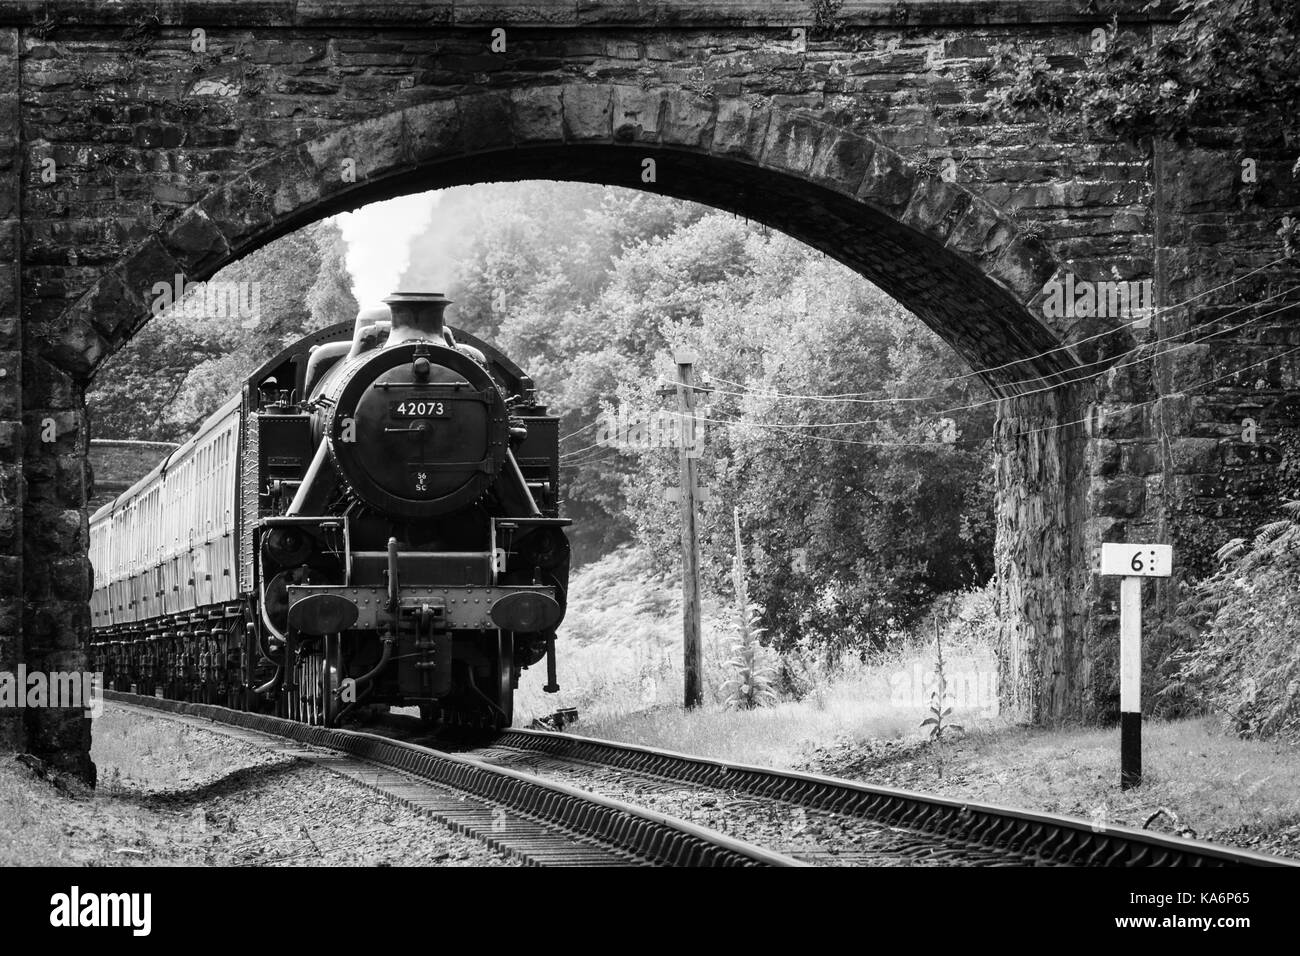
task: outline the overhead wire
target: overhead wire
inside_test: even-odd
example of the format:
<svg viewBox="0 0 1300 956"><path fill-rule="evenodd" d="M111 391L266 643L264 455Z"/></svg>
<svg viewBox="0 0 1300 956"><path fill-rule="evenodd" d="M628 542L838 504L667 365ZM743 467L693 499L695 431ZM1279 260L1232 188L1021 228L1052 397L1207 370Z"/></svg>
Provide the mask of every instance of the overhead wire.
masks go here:
<svg viewBox="0 0 1300 956"><path fill-rule="evenodd" d="M946 442L940 441L918 442L867 442L849 439L838 439L807 433L786 433L796 438L821 440L846 444L867 445L875 447L888 446L908 447L913 446L948 447L960 444L978 445L987 440ZM1219 376L1189 385L1181 394L1199 389L1236 376L1252 369L1300 351L1300 346L1295 346ZM1081 418L1030 429L1016 431L1008 437L1019 438L1080 424L1087 424L1094 416L1086 416ZM1162 396L1143 402L1124 405L1126 410L1146 407L1157 403L1168 396ZM734 420L714 419L703 419L713 423L733 425L749 425L754 423Z"/></svg>
<svg viewBox="0 0 1300 956"><path fill-rule="evenodd" d="M1172 311L1182 308L1287 260L1285 255L1223 284L1209 289L1176 303L1152 309L1149 315L1144 315L1129 322L1021 359L1016 359L1001 365L975 369L957 376L939 380L939 384L949 384L988 373L1003 370L1012 366L1036 361L1053 354L1075 348L1079 345L1099 339L1138 325L1147 325L1155 318ZM851 392L826 394L815 396L802 396L780 393L773 393L775 397L809 398L828 398L849 399L872 394ZM714 376L716 380L743 387L743 383L734 382ZM1265 302L1275 298L1276 294L1261 301ZM1038 379L1029 379L1023 381L1033 381ZM1051 375L1037 378L1049 378Z"/></svg>
<svg viewBox="0 0 1300 956"><path fill-rule="evenodd" d="M1235 277L1222 285L1204 291L1181 302L1159 307L1153 310L1151 316L1142 316L1116 328L1107 330L1085 338L1044 351L1035 356L1010 361L1001 365L968 372L950 381L955 381L989 372L1000 371L1015 365L1037 360L1064 350L1074 348L1079 345L1149 321L1164 313L1179 309L1257 274L1287 260L1287 256L1281 256L1276 259L1240 276Z"/></svg>
<svg viewBox="0 0 1300 956"><path fill-rule="evenodd" d="M1140 317L1122 325L1021 359L939 380L940 385L951 384L990 372L994 372L1040 359L1116 333L1140 324L1146 325L1155 317L1184 307L1251 277L1286 260L1285 255L1242 275L1176 303L1154 309L1150 315ZM813 401L834 401L849 404L896 404L928 401L940 396L906 396L894 398L868 398L872 393L861 392L808 395L751 389L743 383L733 381L714 375L711 380L748 390L743 392L711 388L720 394L749 394L761 397L784 398ZM1185 335L1234 315L1247 308L1252 308L1269 301L1284 293L1279 292L1256 303L1250 303L1217 318L1176 334ZM1141 350L1145 346L1137 346L1119 355L1066 370L1072 371L1110 362ZM598 419L559 438L558 442L564 442L588 431L600 423ZM1020 381L1033 382L1055 377L1061 373L1039 376Z"/></svg>
<svg viewBox="0 0 1300 956"><path fill-rule="evenodd" d="M589 430L597 425L599 421L599 418L585 426L583 426L559 438L558 441L562 442L572 438Z"/></svg>
<svg viewBox="0 0 1300 956"><path fill-rule="evenodd" d="M1232 278L1224 284L1202 291L1191 297L1167 306L1158 306L1151 311L1151 315L1145 315L1121 325L1115 326L1111 329L1106 329L1101 332L1040 352L1022 359L1016 359L997 365L990 365L986 368L977 368L949 378L939 378L940 385L946 385L990 372L999 372L1014 365L1022 364L1039 360L1068 349L1074 349L1084 343L1109 336L1136 325L1147 325L1153 319L1166 313L1183 308L1197 301L1253 276L1287 260L1287 256L1280 257L1238 277ZM862 392L847 392L838 394L823 395L824 398L852 398L872 393ZM729 385L740 385L740 382L728 382ZM789 395L790 399L795 396Z"/></svg>
<svg viewBox="0 0 1300 956"><path fill-rule="evenodd" d="M841 395L816 394L806 395L749 389L745 393L709 386L709 390L722 394L747 395L770 398L783 398L804 401L822 401L834 404L885 404L929 401L941 396L935 395L888 398L860 398L873 393L845 393ZM1281 296L1300 290L1300 285L1274 293L1257 302L1247 303L1222 315L1166 337L1166 342L1210 327L1244 311L1256 308ZM1112 369L1114 361L1139 353L1148 348L1150 344L1141 344L1112 356L1075 366L1057 373L1018 380L1018 384L1042 381L1085 369L1104 365ZM1276 312L1271 312L1253 318L1231 329L1219 329L1211 335L1218 335L1235 330ZM715 375L710 379L745 389L744 383L735 382ZM953 382L968 378L968 374L938 381ZM1078 382L1081 378L1057 383L1050 387ZM1278 311L1300 303L1289 302Z"/></svg>
<svg viewBox="0 0 1300 956"><path fill-rule="evenodd" d="M1072 372L1098 365L1107 365L1099 372L1055 382L1051 385L1003 397L939 410L930 414L939 417L957 412L974 410L996 404L1008 398L1020 398L1096 379L1096 374L1147 362L1213 338L1225 335L1300 304L1290 300L1278 308L1252 317L1229 328L1218 328L1204 336L1157 352L1149 352L1150 344L1140 345L1114 356L1068 370ZM803 429L814 428L853 427L874 424L893 424L889 419L880 419L827 423L777 423L703 417L696 414L695 421L722 425L776 429L788 435L832 443L876 447L950 447L968 442L922 441L918 442L870 441L809 434ZM709 387L708 391L732 395L834 402L854 399L871 393L844 393L840 395L807 395L749 390L740 392ZM1177 338L1214 325L1219 325L1225 319L1300 289L1296 286L1273 294L1259 301L1242 305L1228 312L1170 337ZM615 446L604 439L559 456L564 467L576 467L608 457L600 452L583 460L582 455L603 446L613 450ZM1166 312L1182 307L1261 271L1283 260L1278 259L1220 286L1160 310ZM1190 386L1196 388L1211 384L1299 350L1298 346L1221 376ZM929 401L941 396L862 400L863 404L893 404L908 401ZM1022 359L941 381L947 382L960 381L986 371L994 371L1032 360ZM1113 333L1128 326L1121 326L1041 354L1038 358ZM1087 422L1085 418L1016 433L1026 435ZM559 439L562 441L587 431L599 424L599 419ZM1115 360L1145 352L1136 360L1117 364ZM743 384L712 376L713 380L746 388ZM1160 399L1126 407L1144 407ZM1128 324L1149 321L1148 316ZM1037 376L1033 381L1054 376ZM668 412L680 418L682 413ZM679 384L660 379L670 385ZM984 439L969 444L981 444Z"/></svg>
<svg viewBox="0 0 1300 956"><path fill-rule="evenodd" d="M1100 372L1108 372L1137 365L1243 328L1275 314L1299 306L1298 302L1289 302L1276 309L1254 316L1243 322L1226 329L1217 329L1202 337L1175 345L1167 349L1142 355L1130 362L1113 363L1111 359L1104 360L1110 363ZM1095 374L1088 374L1058 382L1051 385L1019 392L1012 395L941 409L930 414L938 417L965 411L972 411L998 404L1006 398L1020 398L1086 382L1095 378ZM878 418L863 420L809 423L748 422L753 426L781 430L795 430L805 428L825 428L856 427L875 424L888 424L891 420ZM1134 355L1143 349L1135 349L1121 355ZM1287 291L1300 291L1299 286ZM756 397L770 397L759 393Z"/></svg>
<svg viewBox="0 0 1300 956"><path fill-rule="evenodd" d="M574 451L564 453L559 457L562 461L567 458L577 456L590 450L608 444L603 440L598 440L595 442Z"/></svg>
<svg viewBox="0 0 1300 956"><path fill-rule="evenodd" d="M866 441L857 439L839 438L798 431L787 431L782 434L804 440L816 440L831 443L875 447L953 447L959 445L977 446L989 439L946 441ZM1188 392L1234 377L1252 369L1300 352L1300 346L1296 346L1215 377L1191 384L1176 395ZM1030 429L1018 430L1007 437L1019 438L1080 424L1087 424L1094 417L1090 415L1081 418ZM761 426L767 424L735 419L720 419L696 416L696 422L744 427ZM1124 405L1126 410L1146 407L1157 403L1168 396L1162 396L1143 402ZM682 413L670 412L682 417Z"/></svg>

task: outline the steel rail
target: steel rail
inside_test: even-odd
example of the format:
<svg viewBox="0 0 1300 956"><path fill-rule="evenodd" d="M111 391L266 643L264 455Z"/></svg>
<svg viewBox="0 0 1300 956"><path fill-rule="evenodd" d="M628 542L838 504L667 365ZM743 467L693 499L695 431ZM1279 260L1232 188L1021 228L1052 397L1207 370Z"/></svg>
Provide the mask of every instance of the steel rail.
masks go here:
<svg viewBox="0 0 1300 956"><path fill-rule="evenodd" d="M630 862L664 866L804 866L802 862L688 822L511 769L494 766L465 754L453 754L375 734L314 726L278 717L233 710L218 706L106 691L104 699L162 712L195 717L346 754L432 783L462 791L567 834L627 852Z"/></svg>
<svg viewBox="0 0 1300 956"><path fill-rule="evenodd" d="M1272 866L1297 867L1300 861L1122 826L1098 825L1078 818L941 797L802 772L777 770L557 732L509 729L492 744L554 757L611 767L668 781L763 798L931 835L1030 864L1049 865L1156 867Z"/></svg>

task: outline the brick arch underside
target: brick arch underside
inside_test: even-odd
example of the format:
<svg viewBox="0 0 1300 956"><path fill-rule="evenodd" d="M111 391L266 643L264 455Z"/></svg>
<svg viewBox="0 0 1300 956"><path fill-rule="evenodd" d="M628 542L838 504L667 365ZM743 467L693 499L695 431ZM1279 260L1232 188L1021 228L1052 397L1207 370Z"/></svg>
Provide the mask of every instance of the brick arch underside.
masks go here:
<svg viewBox="0 0 1300 956"><path fill-rule="evenodd" d="M83 381L148 319L147 290L177 273L199 281L268 241L325 216L385 198L447 186L505 180L555 179L627 186L703 203L768 224L828 254L871 280L920 317L976 369L995 369L984 378L999 395L1011 395L1060 374L1074 363L1056 334L1027 309L1057 265L1038 240L1023 238L1003 215L965 188L915 168L866 133L850 132L790 111L754 109L740 100L721 101L622 86L476 94L412 107L346 128L241 173L156 230L37 337L50 361ZM655 183L642 182L645 159L655 159ZM343 182L344 161L355 162L356 183Z"/></svg>

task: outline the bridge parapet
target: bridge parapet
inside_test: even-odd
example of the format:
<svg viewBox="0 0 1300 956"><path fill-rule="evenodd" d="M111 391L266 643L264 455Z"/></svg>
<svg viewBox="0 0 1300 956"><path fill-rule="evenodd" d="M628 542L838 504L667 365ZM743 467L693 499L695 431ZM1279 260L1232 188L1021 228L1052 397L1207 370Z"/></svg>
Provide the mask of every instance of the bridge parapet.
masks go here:
<svg viewBox="0 0 1300 956"><path fill-rule="evenodd" d="M92 26L171 26L360 27L383 28L512 26L524 27L641 28L810 28L827 32L850 27L874 27L1104 23L1117 16L1123 22L1168 22L1169 11L1150 11L1147 0L1112 0L1096 12L1076 0L847 0L819 15L814 0L438 0L191 0L156 3L147 8L134 4L112 4L99 0L61 0L53 14L48 0L8 0L0 11L0 26L37 28L41 25Z"/></svg>

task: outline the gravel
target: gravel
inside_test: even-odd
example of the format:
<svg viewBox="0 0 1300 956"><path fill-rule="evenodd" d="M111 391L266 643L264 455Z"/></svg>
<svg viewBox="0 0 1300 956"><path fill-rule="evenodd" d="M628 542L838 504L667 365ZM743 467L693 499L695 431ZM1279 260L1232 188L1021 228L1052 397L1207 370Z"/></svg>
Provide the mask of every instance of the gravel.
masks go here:
<svg viewBox="0 0 1300 956"><path fill-rule="evenodd" d="M673 784L629 771L555 758L510 748L496 747L476 752L475 756L609 797L661 812L818 865L841 866L906 866L951 865L955 861L933 855L943 846L932 838L906 830L721 790ZM970 853L963 851L962 862L970 863L979 861ZM987 856L988 861L1006 862L1004 857Z"/></svg>
<svg viewBox="0 0 1300 956"><path fill-rule="evenodd" d="M233 865L510 866L517 862L404 805L295 757L273 754L213 732L158 717L129 715L110 706L94 726L94 756L99 772L99 786L93 791L52 773L31 758L0 758L0 865Z"/></svg>

